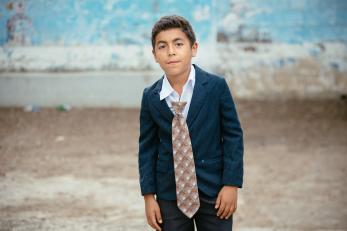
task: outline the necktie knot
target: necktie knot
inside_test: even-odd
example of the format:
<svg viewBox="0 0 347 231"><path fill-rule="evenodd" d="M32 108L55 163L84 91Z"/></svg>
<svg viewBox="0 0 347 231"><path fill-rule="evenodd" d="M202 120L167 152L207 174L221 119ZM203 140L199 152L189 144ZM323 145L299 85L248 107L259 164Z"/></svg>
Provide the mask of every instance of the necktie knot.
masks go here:
<svg viewBox="0 0 347 231"><path fill-rule="evenodd" d="M179 101L177 102L172 102L172 104L175 114L181 115L187 102L183 102Z"/></svg>

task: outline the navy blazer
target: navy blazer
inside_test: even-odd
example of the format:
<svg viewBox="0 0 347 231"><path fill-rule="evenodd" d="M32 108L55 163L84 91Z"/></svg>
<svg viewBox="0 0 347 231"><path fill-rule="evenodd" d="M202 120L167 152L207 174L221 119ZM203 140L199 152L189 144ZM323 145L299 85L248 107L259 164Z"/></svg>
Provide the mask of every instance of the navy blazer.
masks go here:
<svg viewBox="0 0 347 231"><path fill-rule="evenodd" d="M234 102L225 79L206 72L195 65L196 79L191 102L187 117L187 124L189 129L193 152L196 169L198 187L201 192L210 197L216 197L223 185L228 185L242 187L243 179L243 132L237 114ZM141 191L142 195L152 193L157 195L157 198L165 200L176 200L176 189L173 163L172 140L172 135L171 131L172 127L173 114L167 104L165 99L160 100L159 94L161 90L163 77L151 86L144 90L141 104L140 119L140 128L138 161Z"/></svg>

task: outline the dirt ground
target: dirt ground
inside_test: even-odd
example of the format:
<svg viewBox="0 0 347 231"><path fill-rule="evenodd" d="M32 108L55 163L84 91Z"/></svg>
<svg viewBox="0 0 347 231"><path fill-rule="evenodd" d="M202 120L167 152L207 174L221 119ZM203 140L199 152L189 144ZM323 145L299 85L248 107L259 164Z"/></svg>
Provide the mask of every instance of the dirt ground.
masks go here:
<svg viewBox="0 0 347 231"><path fill-rule="evenodd" d="M68 112L61 112L54 109L44 109L38 112L26 112L18 108L2 108L0 112L0 230L119 230L151 230L145 220L143 199L140 195L138 180L137 159L139 109L82 109L74 108ZM234 217L234 229L244 231L300 230L347 230L347 101L340 100L242 101L238 100L237 105L245 136L245 167L244 188L239 191L238 209Z"/></svg>

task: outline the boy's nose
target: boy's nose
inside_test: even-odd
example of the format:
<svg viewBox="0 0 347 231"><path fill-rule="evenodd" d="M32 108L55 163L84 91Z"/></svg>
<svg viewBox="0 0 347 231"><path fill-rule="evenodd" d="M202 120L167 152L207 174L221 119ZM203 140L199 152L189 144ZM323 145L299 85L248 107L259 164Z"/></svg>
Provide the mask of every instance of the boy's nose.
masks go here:
<svg viewBox="0 0 347 231"><path fill-rule="evenodd" d="M168 55L170 56L174 56L176 54L175 50L173 46L169 46L168 49Z"/></svg>

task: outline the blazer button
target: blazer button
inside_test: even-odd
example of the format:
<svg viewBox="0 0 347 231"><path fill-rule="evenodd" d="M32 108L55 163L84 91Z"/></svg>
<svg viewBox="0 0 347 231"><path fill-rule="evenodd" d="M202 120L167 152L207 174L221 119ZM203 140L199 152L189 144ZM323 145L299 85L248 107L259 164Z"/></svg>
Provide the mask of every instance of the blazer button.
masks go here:
<svg viewBox="0 0 347 231"><path fill-rule="evenodd" d="M201 160L202 167L205 167L205 163L204 165L205 161L203 160Z"/></svg>

